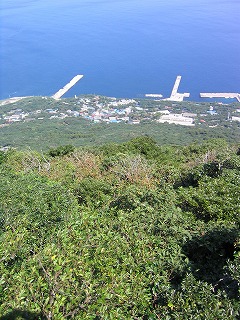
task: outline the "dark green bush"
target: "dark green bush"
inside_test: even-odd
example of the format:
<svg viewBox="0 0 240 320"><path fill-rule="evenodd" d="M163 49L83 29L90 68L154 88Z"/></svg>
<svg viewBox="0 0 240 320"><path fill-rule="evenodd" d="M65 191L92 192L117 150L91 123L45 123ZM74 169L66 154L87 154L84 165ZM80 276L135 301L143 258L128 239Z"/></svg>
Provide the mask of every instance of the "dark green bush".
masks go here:
<svg viewBox="0 0 240 320"><path fill-rule="evenodd" d="M94 178L84 178L75 188L75 193L78 199L79 204L98 206L102 205L110 200L113 189L109 183L103 180L99 180Z"/></svg>
<svg viewBox="0 0 240 320"><path fill-rule="evenodd" d="M198 186L194 188L191 186L188 188L179 188L178 190L180 207L185 211L191 211L197 218L207 220L218 220L218 219L234 221L238 224L240 220L239 199L239 195L240 175L238 170L233 170L225 169L222 174L222 175L216 178L209 177L205 175L198 182Z"/></svg>
<svg viewBox="0 0 240 320"><path fill-rule="evenodd" d="M60 146L54 149L50 149L48 152L48 154L52 157L62 156L72 153L74 151L75 147L71 145L67 145L63 146Z"/></svg>

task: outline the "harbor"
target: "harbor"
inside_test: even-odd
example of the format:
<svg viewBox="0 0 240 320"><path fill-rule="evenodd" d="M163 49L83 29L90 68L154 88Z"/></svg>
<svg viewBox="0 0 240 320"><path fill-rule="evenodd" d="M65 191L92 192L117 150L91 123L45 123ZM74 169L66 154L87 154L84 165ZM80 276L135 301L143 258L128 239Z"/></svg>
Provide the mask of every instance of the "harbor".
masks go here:
<svg viewBox="0 0 240 320"><path fill-rule="evenodd" d="M162 94L158 93L151 93L145 94L143 95L147 98L152 98L157 100L168 101L180 102L184 101L184 98L188 98L190 97L190 93L179 93L178 91L182 77L183 76L177 75L176 79L169 98L164 98ZM239 103L240 101L240 93L236 92L200 92L199 97L205 99L209 98L224 99L236 99ZM70 82L68 83L62 88L54 94L50 96L56 100L58 100L76 84L77 82L83 78L83 75L76 75L76 76L72 78ZM31 96L25 96L21 97L13 97L0 101L0 105L4 105L10 103L14 103L24 98L31 97Z"/></svg>
<svg viewBox="0 0 240 320"><path fill-rule="evenodd" d="M81 79L82 79L83 75L76 75L72 80L57 92L51 97L57 100L59 99L68 91Z"/></svg>
<svg viewBox="0 0 240 320"><path fill-rule="evenodd" d="M216 98L233 99L237 99L239 103L240 101L240 93L200 93L200 97L203 98Z"/></svg>
<svg viewBox="0 0 240 320"><path fill-rule="evenodd" d="M178 90L181 80L181 76L177 76L176 80L173 87L171 94L169 98L164 99L162 100L174 101L178 101L180 102L184 100L184 98L186 98L190 97L190 93L179 93ZM164 96L161 94L145 94L145 97L150 98L161 98Z"/></svg>
<svg viewBox="0 0 240 320"><path fill-rule="evenodd" d="M182 77L179 75L178 75L175 81L171 94L169 98L162 99L160 100L171 101L181 102L185 99L183 98L188 98L190 97L190 93L179 93L178 91ZM211 92L213 93L207 92L205 93L200 93L200 97L203 98L211 98L230 99L236 99L239 103L240 101L240 93L231 93L233 92L228 93L220 92L221 93L217 93ZM145 97L148 98L161 98L164 96L161 94L145 94Z"/></svg>
<svg viewBox="0 0 240 320"><path fill-rule="evenodd" d="M177 102L183 101L184 98L186 98L190 97L190 93L178 93L178 89L180 84L181 78L181 76L177 76L175 83L173 87L172 92L170 96L171 97L165 100L174 101L179 101Z"/></svg>

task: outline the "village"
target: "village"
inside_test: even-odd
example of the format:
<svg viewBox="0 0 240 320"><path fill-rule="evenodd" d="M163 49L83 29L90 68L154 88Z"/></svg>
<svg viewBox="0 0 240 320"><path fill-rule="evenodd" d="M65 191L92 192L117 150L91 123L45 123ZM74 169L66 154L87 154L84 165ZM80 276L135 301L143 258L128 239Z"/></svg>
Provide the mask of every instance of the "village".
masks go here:
<svg viewBox="0 0 240 320"><path fill-rule="evenodd" d="M88 95L71 98L63 99L56 101L48 97L29 97L29 103L34 104L35 108L26 108L21 106L18 101L13 102L10 110L3 109L0 115L0 127L7 126L13 123L20 122L55 120L59 120L71 117L77 118L77 117L85 119L94 123L118 123L122 122L130 124L139 124L148 121L154 121L158 123L166 123L190 126L207 123L217 125L216 121L219 115L216 106L220 107L224 104L220 103L211 105L207 103L205 109L198 108L199 104L195 103L195 107L188 108L192 105L188 102L181 103L147 99L121 99L113 97L106 97L95 95ZM232 109L231 113L225 115L225 121L236 121L240 122L240 109L237 107Z"/></svg>

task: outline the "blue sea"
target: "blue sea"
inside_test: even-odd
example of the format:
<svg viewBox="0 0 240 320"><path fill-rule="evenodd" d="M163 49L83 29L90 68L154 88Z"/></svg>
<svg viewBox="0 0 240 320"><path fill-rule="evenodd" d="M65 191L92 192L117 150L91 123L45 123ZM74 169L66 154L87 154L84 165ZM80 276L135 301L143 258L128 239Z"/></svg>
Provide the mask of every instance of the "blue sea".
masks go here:
<svg viewBox="0 0 240 320"><path fill-rule="evenodd" d="M83 94L96 94L119 97L143 97L145 93L159 93L169 97L177 75L183 76L178 92L191 92L190 100L200 100L199 92L240 92L240 0L92 0L1 0L0 7L0 99L17 96L44 95L52 95L78 74L84 74L83 78L65 95L66 97Z"/></svg>

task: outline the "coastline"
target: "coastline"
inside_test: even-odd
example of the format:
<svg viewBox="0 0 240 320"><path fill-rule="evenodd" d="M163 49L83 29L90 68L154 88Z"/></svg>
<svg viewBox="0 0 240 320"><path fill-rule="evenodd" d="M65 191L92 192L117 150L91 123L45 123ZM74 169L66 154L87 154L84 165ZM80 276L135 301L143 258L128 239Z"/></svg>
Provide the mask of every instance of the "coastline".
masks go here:
<svg viewBox="0 0 240 320"><path fill-rule="evenodd" d="M6 99L0 100L0 106L2 106L13 103L17 102L25 98L30 98L35 96L23 96L21 97L14 97Z"/></svg>

